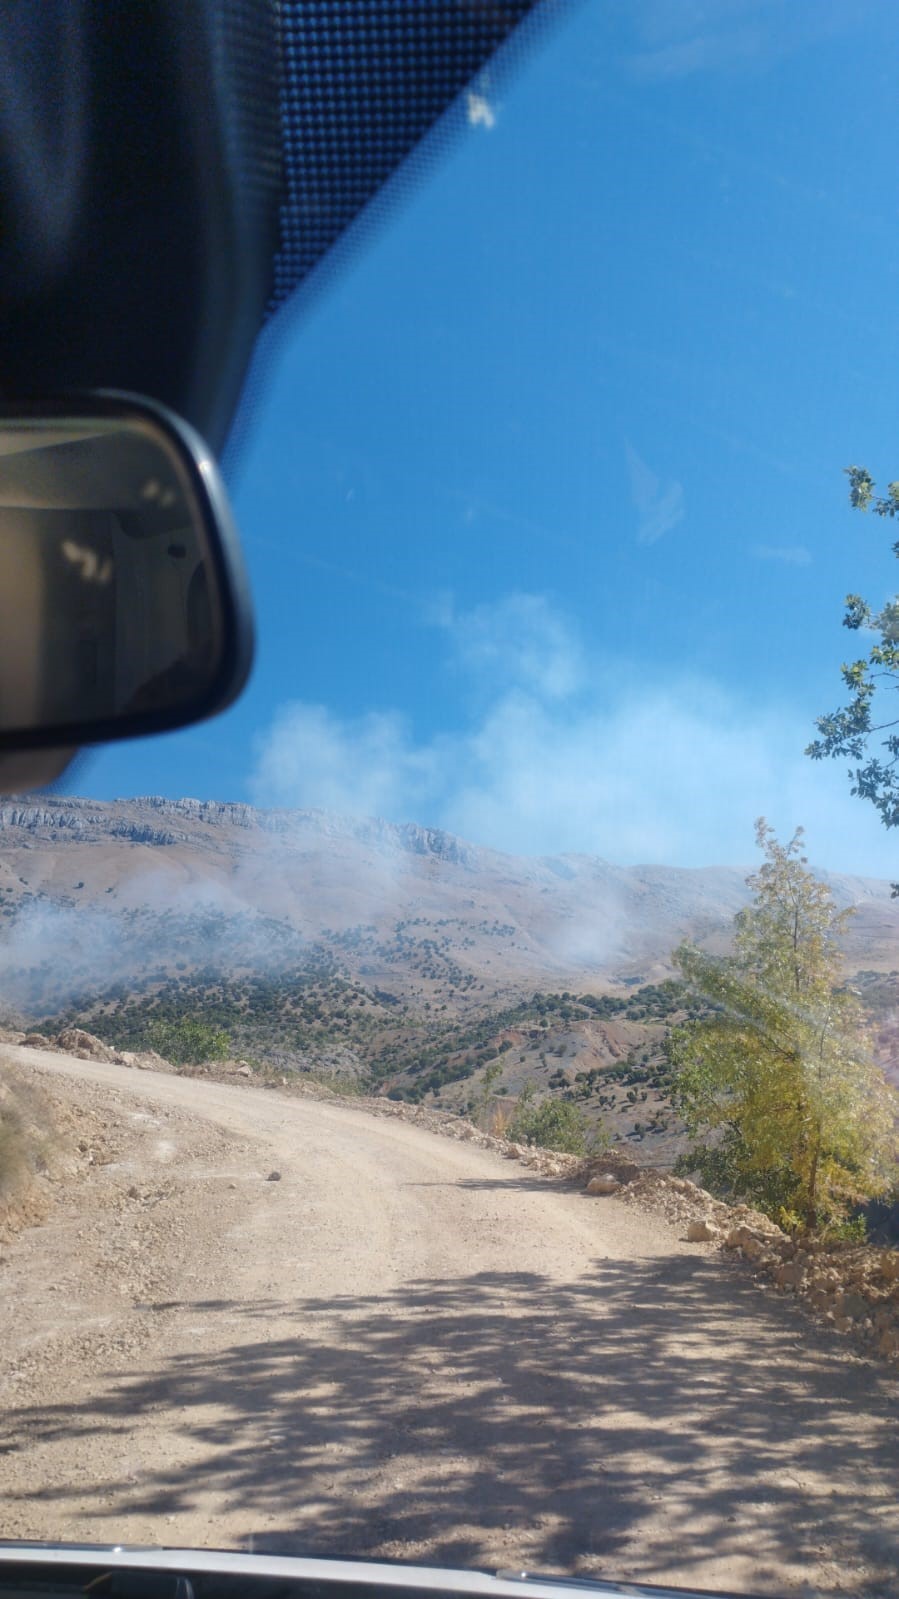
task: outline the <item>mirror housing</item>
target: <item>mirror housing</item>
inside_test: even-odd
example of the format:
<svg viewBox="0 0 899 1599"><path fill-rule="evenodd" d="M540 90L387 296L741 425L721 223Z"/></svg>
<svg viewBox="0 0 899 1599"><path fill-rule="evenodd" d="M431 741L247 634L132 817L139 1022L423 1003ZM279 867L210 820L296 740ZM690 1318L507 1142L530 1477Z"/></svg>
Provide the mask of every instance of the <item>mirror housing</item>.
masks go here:
<svg viewBox="0 0 899 1599"><path fill-rule="evenodd" d="M56 750L176 729L217 713L233 701L246 682L253 654L252 618L246 576L222 480L209 451L193 429L155 402L127 394L105 392L20 407L0 418L0 766L11 752Z"/></svg>

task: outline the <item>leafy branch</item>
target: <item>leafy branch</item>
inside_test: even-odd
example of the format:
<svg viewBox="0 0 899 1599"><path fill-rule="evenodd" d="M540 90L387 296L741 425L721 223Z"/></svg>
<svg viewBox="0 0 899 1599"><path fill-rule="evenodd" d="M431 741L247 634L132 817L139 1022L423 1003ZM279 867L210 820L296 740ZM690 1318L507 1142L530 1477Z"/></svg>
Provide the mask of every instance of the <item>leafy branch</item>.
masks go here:
<svg viewBox="0 0 899 1599"><path fill-rule="evenodd" d="M842 625L852 632L871 632L877 636L866 655L841 665L841 677L850 697L846 705L815 720L819 736L805 751L814 760L847 757L856 764L849 772L852 794L874 805L887 829L899 826L899 714L892 716L889 707L882 704L884 695L899 688L899 595L893 597L877 612L858 594L848 594ZM854 465L845 470L849 480L849 498L852 508L890 519L899 517L899 480L888 483L886 495L877 495L872 475L865 468ZM899 539L890 546L895 557L899 558ZM899 884L893 883L893 896L899 896ZM878 748L872 752L871 740L876 738Z"/></svg>

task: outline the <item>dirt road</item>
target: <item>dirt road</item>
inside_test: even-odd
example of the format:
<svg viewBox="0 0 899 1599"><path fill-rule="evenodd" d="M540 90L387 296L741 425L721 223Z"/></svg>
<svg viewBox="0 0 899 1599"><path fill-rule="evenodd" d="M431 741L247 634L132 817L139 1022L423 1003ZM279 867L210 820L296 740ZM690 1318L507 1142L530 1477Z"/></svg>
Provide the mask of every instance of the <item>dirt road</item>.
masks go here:
<svg viewBox="0 0 899 1599"><path fill-rule="evenodd" d="M0 1266L0 1535L231 1546L615 1575L753 1592L895 1594L899 1561L899 1397L894 1373L849 1354L834 1335L813 1329L793 1304L762 1293L733 1265L618 1202L561 1190L493 1154L341 1106L10 1048L2 1053L47 1074L76 1117L103 1117L106 1134L77 1200L64 1189L53 1220L19 1238Z"/></svg>

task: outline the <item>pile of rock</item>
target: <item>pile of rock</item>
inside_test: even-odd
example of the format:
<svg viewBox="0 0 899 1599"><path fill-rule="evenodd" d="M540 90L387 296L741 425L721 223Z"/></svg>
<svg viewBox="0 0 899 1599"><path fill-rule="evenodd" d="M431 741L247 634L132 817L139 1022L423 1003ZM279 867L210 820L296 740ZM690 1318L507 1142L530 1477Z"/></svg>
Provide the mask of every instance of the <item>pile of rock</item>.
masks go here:
<svg viewBox="0 0 899 1599"><path fill-rule="evenodd" d="M899 1251L868 1246L841 1246L813 1239L799 1242L780 1233L761 1235L756 1228L737 1224L722 1240L724 1247L739 1254L779 1288L796 1295L821 1321L843 1334L854 1334L886 1358L899 1359Z"/></svg>
<svg viewBox="0 0 899 1599"><path fill-rule="evenodd" d="M154 1050L131 1051L117 1050L86 1030L73 1026L63 1030L52 1038L38 1032L16 1032L6 1029L0 1036L0 1043L13 1043L36 1049L66 1053L81 1059L99 1061L145 1070L172 1071L171 1064Z"/></svg>
<svg viewBox="0 0 899 1599"><path fill-rule="evenodd" d="M885 1358L899 1360L899 1251L816 1240L799 1241L785 1234L770 1218L746 1205L726 1205L690 1181L657 1171L646 1171L613 1153L583 1166L586 1192L598 1196L614 1195L624 1202L652 1212L681 1228L687 1241L712 1243L748 1263L756 1274L784 1292L794 1295L818 1320L842 1334L851 1334Z"/></svg>
<svg viewBox="0 0 899 1599"><path fill-rule="evenodd" d="M0 1042L16 1044L31 1048L69 1053L80 1058L122 1063L123 1056L94 1035L83 1029L73 1026L63 1030L52 1038L37 1031L17 1032L6 1029L0 1037Z"/></svg>
<svg viewBox="0 0 899 1599"><path fill-rule="evenodd" d="M420 1105L413 1105L384 1098L369 1098L355 1097L345 1102L365 1109L369 1113L407 1121L440 1135L495 1151L508 1159L516 1160L545 1177L578 1179L583 1165L581 1157L534 1146L518 1144L485 1132L466 1119L451 1113L435 1111Z"/></svg>
<svg viewBox="0 0 899 1599"><path fill-rule="evenodd" d="M53 1041L58 1049L82 1059L90 1059L119 1064L123 1063L123 1056L94 1035L79 1027L70 1027L60 1032Z"/></svg>

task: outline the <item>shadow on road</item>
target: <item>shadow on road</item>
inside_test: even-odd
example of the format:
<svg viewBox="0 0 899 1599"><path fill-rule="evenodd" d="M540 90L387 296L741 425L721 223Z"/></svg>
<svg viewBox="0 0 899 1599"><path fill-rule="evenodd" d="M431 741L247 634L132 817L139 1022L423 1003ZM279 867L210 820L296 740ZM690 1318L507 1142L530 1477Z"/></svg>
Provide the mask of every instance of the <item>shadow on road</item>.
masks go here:
<svg viewBox="0 0 899 1599"><path fill-rule="evenodd" d="M419 1280L385 1296L148 1306L145 1313L171 1319L173 1353L153 1369L112 1377L81 1405L40 1406L6 1415L1 1443L14 1452L65 1440L73 1480L56 1497L79 1492L78 1439L128 1431L153 1413L175 1442L137 1481L107 1484L93 1522L96 1536L130 1513L162 1518L193 1508L210 1492L240 1516L257 1549L416 1557L458 1565L530 1563L543 1569L675 1578L710 1554L751 1564L753 1588L776 1592L786 1565L797 1572L817 1562L824 1544L846 1569L866 1568L868 1593L889 1593L899 1557L899 1403L895 1379L885 1368L848 1358L830 1335L801 1328L794 1306L761 1295L752 1283L707 1257L598 1263L586 1277L562 1289L533 1274L490 1272L451 1282ZM201 1348L184 1353L181 1320L209 1327Z"/></svg>
<svg viewBox="0 0 899 1599"><path fill-rule="evenodd" d="M564 1177L553 1178L540 1174L496 1177L482 1176L470 1178L433 1179L404 1183L403 1187L424 1188L443 1188L455 1190L483 1192L488 1191L513 1192L530 1191L545 1194L554 1190L568 1192L583 1192L583 1180Z"/></svg>

